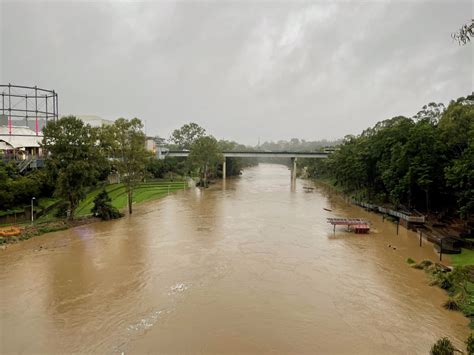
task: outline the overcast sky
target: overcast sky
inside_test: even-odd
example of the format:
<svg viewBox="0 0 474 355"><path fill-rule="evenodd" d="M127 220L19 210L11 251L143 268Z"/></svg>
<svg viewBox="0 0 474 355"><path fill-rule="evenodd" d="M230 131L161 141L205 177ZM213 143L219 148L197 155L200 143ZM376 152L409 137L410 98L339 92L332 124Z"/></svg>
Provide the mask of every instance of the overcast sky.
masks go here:
<svg viewBox="0 0 474 355"><path fill-rule="evenodd" d="M473 17L472 2L459 0L433 1L279 1L133 2L9 1L1 0L1 63L0 82L22 85L34 85L58 91L60 114L97 115L109 119L137 116L146 122L147 134L168 137L172 130L189 121L197 122L217 137L254 145L260 136L261 142L296 137L308 140L331 139L358 133L377 122L400 114L411 116L424 104L432 101L448 103L450 99L468 95L473 89L474 43L462 47L453 42L449 35Z"/></svg>

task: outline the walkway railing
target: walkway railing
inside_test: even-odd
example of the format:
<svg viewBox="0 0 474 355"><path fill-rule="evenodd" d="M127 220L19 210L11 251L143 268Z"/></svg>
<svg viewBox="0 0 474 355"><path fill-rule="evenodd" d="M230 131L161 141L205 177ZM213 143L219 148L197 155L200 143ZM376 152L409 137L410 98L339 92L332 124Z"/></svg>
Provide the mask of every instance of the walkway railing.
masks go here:
<svg viewBox="0 0 474 355"><path fill-rule="evenodd" d="M353 203L365 208L366 208L396 217L397 217L411 223L425 223L425 216L415 216L387 208L368 203L360 201L354 200L353 199Z"/></svg>

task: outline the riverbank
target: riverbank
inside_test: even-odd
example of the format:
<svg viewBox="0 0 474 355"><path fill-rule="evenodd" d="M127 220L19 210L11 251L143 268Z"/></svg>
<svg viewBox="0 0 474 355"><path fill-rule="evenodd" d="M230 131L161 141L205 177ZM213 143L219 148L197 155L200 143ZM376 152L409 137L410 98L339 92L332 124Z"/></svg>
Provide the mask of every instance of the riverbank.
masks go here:
<svg viewBox="0 0 474 355"><path fill-rule="evenodd" d="M127 201L126 187L122 184L112 184L104 187L97 188L90 192L81 202L76 210L75 219L71 221L65 218L57 217L61 206L51 209L48 213L43 215L31 226L31 222L24 221L23 223L12 224L15 228L20 230L20 234L9 236L0 236L0 245L15 243L35 237L43 234L67 229L95 222L101 220L92 216L91 211L93 205L93 201L99 192L105 189L108 193L111 199L111 205L125 213ZM186 181L150 181L142 183L135 188L133 199L133 204L139 204L144 202L162 198L174 192L188 188ZM4 230L11 227L5 226Z"/></svg>
<svg viewBox="0 0 474 355"><path fill-rule="evenodd" d="M448 259L443 253L443 262L449 260L448 264L450 267L432 261L428 259L423 260L418 263L409 256L406 262L416 269L424 270L428 277L431 286L437 286L446 292L448 297L443 304L444 308L451 311L459 311L470 320L469 325L470 329L474 329L474 251L466 249L460 254L449 255ZM326 180L314 179L315 182L330 189L334 193L336 193L343 197L347 202L351 203L352 199L343 190L334 188L330 180ZM386 218L386 220L396 224L396 220L392 218ZM370 213L377 213L371 210Z"/></svg>
<svg viewBox="0 0 474 355"><path fill-rule="evenodd" d="M57 219L53 221L44 222L31 225L25 225L18 227L20 230L20 234L12 236L6 237L0 237L0 245L11 244L27 240L33 237L39 236L43 234L64 230L74 227L100 221L100 219L90 216L82 217L72 220L61 219Z"/></svg>
<svg viewBox="0 0 474 355"><path fill-rule="evenodd" d="M474 265L461 266L457 266L452 269L446 267L441 264L435 263L430 260L424 260L417 264L413 259L409 258L406 262L416 269L424 270L430 278L432 286L437 286L447 292L449 299L442 305L447 309L453 311L460 311L470 320L469 328L474 329Z"/></svg>
<svg viewBox="0 0 474 355"><path fill-rule="evenodd" d="M438 220L434 220L431 215L427 215L424 227L426 229L430 232L438 235L459 229L459 221L455 219L451 219L449 223L440 224ZM449 254L450 265L455 266L463 266L474 265L474 250L463 248L460 254ZM344 197L345 200L352 203L356 199L360 197L355 194L346 192L339 186L335 185L335 181L327 178L320 178L314 179L313 177L312 181L319 183L331 189L335 193L339 194ZM396 224L397 219L390 216L386 219ZM396 208L393 206L389 206L388 204L383 207L392 208ZM436 225L442 226L439 229ZM443 254L444 257L446 254Z"/></svg>

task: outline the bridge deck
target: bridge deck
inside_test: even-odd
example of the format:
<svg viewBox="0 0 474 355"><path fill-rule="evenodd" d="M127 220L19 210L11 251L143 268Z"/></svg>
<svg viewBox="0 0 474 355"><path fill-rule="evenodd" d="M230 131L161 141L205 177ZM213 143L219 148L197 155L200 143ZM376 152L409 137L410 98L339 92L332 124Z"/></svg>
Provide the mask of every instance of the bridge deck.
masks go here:
<svg viewBox="0 0 474 355"><path fill-rule="evenodd" d="M330 153L320 152L276 152L254 151L224 151L222 153L224 157L249 157L259 157L292 158L327 158ZM175 151L171 150L166 153L163 152L165 156L174 157L186 157L189 155L189 151Z"/></svg>

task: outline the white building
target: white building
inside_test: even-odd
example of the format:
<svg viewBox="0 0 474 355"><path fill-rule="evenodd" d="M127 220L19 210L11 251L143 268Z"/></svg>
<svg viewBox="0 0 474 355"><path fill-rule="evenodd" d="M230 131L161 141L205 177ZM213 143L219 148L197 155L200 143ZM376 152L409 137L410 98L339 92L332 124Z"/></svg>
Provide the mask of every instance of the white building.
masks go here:
<svg viewBox="0 0 474 355"><path fill-rule="evenodd" d="M115 122L114 121L101 118L101 117L94 115L77 115L76 117L82 121L86 124L88 124L92 127L100 127L103 125L111 125Z"/></svg>
<svg viewBox="0 0 474 355"><path fill-rule="evenodd" d="M30 157L36 156L36 157L41 155L40 143L42 142L43 136L41 132L37 133L33 130L27 127L13 126L11 130L14 133L10 134L10 128L7 126L0 126L0 153L3 157L20 160L24 160Z"/></svg>

